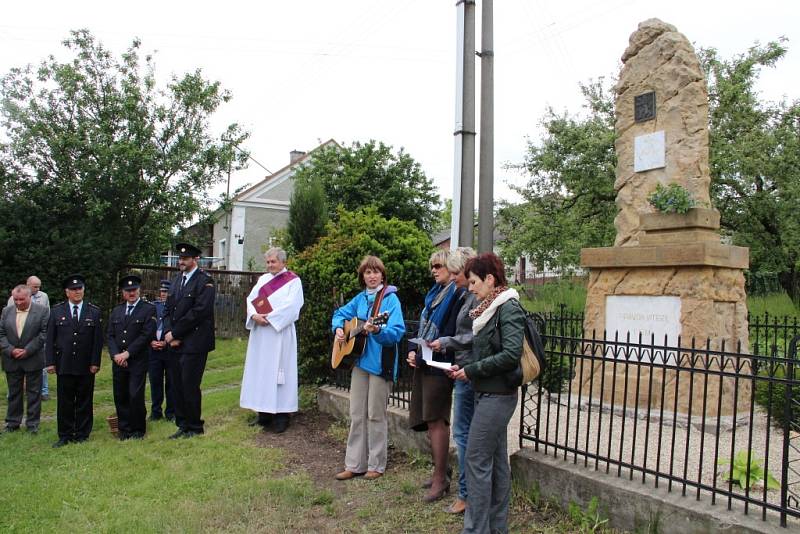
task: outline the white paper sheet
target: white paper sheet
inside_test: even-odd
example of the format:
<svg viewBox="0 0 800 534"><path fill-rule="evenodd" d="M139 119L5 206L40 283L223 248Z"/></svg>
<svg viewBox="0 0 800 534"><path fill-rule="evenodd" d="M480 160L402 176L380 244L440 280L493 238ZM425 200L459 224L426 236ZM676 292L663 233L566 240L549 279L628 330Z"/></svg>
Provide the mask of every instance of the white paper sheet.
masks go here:
<svg viewBox="0 0 800 534"><path fill-rule="evenodd" d="M414 343L418 345L422 348L422 352L423 360L427 362L432 361L432 349L428 346L427 341L420 338L413 338L408 340L410 343Z"/></svg>
<svg viewBox="0 0 800 534"><path fill-rule="evenodd" d="M452 364L447 362L441 362L433 360L430 360L426 362L429 366L446 370L448 370L451 368Z"/></svg>
<svg viewBox="0 0 800 534"><path fill-rule="evenodd" d="M443 369L450 369L452 364L445 362L434 361L432 357L433 350L428 346L427 341L420 338L413 338L408 340L409 343L414 343L422 347L422 353L423 359L429 366L438 368Z"/></svg>

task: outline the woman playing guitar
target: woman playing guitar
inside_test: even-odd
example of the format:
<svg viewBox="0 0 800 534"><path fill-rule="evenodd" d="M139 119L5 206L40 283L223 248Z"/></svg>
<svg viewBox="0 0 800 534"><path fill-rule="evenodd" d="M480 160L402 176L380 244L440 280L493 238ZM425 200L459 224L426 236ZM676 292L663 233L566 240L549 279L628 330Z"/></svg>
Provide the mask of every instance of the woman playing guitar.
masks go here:
<svg viewBox="0 0 800 534"><path fill-rule="evenodd" d="M398 344L406 331L400 303L394 286L385 286L386 274L383 262L375 256L366 256L358 267L358 278L365 290L359 293L349 302L335 311L332 320L332 328L338 343L345 340L344 323L355 318L366 320L388 312L385 324L379 326L367 321L363 327L366 337L363 352L355 361L352 369L350 393L350 416L351 422L345 459L345 470L336 475L337 480L346 480L363 475L366 479L373 480L382 476L386 468L388 428L386 414L388 398L391 384L396 378L398 363Z"/></svg>

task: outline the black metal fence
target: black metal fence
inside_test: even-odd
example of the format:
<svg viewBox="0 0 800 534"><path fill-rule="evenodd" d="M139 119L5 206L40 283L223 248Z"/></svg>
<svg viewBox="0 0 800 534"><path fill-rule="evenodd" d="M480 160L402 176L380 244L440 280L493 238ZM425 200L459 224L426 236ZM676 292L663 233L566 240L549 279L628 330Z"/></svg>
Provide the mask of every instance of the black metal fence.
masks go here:
<svg viewBox="0 0 800 534"><path fill-rule="evenodd" d="M785 527L791 518L800 518L800 364L797 360L800 325L794 317L749 316L751 353L742 348L678 342L674 347L650 341L588 338L583 335L583 313L556 312L538 314L545 322L547 366L539 380L525 389L521 397L520 444L589 468L690 495L732 508L738 503L747 514L755 506L765 520L768 514L777 514ZM399 379L390 395L390 405L408 409L410 399L412 369L406 364L407 338L414 336L419 323L408 321L401 347ZM349 390L350 372L332 371L331 384Z"/></svg>
<svg viewBox="0 0 800 534"><path fill-rule="evenodd" d="M693 493L696 500L724 501L729 509L737 502L747 514L755 506L765 521L769 512L778 514L783 527L789 518L800 518L800 371L797 360L798 320L789 318L750 317L751 350L680 340L672 347L654 340L606 339L602 336L585 336L582 329L583 314L545 314L547 366L539 380L522 393L519 446L532 446L537 450L592 469L685 494Z"/></svg>

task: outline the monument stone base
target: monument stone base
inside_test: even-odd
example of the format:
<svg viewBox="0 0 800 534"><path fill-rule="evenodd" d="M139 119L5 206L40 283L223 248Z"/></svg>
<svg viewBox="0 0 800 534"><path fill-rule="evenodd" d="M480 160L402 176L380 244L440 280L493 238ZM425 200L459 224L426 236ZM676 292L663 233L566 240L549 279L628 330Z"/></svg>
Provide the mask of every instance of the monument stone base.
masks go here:
<svg viewBox="0 0 800 534"><path fill-rule="evenodd" d="M584 323L585 337L622 342L615 355L608 347L603 361L584 360L578 367L572 384L573 394L611 404L660 410L662 397L665 410L706 417L727 416L745 413L749 408L743 399L749 399L750 383L746 380L703 373L703 369L748 375L750 363L743 358L722 358L712 351L748 352L748 330L744 270L748 264L748 249L719 244L719 235L710 231L718 224L718 214L711 210L695 209L684 215L644 214L641 221L645 245L581 250L581 265L590 268ZM664 351L665 338L668 347L695 348L701 351ZM626 361L642 361L645 365L625 366ZM645 364L665 362L665 367L653 367ZM609 297L633 297L615 301ZM653 347L634 346L640 342Z"/></svg>
<svg viewBox="0 0 800 534"><path fill-rule="evenodd" d="M592 270L589 279L584 324L585 336L638 344L640 340L639 332L607 331L606 303L609 296L671 296L680 298L680 315L679 319L680 347L745 352L748 346L748 327L743 272L739 269L712 267L630 267ZM733 359L722 360L719 356L688 351L679 353L659 349L664 343L664 336L641 334L641 344L646 345L654 344L654 349L628 347L618 346L617 358L607 350L606 360L578 366L573 384L573 395L580 393L583 398L602 399L603 403L660 410L663 397L665 410L711 417L722 416L733 416L736 399L749 399L750 383L745 380L719 377L698 372L689 373L687 368L717 370L749 374L749 361ZM650 362L651 353L657 363L666 360L668 367L630 366L626 372L624 360ZM668 337L667 346L678 347L678 338ZM745 403L736 408L739 414L750 407ZM651 315L660 316L660 309L651 309Z"/></svg>

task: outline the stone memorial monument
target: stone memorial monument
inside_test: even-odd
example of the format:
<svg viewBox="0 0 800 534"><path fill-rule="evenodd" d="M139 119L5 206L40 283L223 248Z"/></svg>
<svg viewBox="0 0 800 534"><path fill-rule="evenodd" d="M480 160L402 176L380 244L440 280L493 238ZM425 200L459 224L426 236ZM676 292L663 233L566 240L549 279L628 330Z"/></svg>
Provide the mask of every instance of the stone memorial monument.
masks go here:
<svg viewBox="0 0 800 534"><path fill-rule="evenodd" d="M615 219L616 238L614 247L582 249L581 265L590 269L584 324L585 335L622 340L652 342L677 346L679 336L682 347L705 347L708 339L713 349L736 350L737 345L747 351L748 333L744 271L749 265L749 249L720 243L719 214L710 204L708 98L704 74L690 42L676 28L655 18L640 23L637 31L631 35L616 89L616 201L619 211ZM675 387L676 370L653 368L652 397L645 388L635 388L636 371L632 372L626 389L625 366L619 364L613 392L607 386L599 400L600 375L612 378L615 366L596 363L573 379L572 390L585 398L591 393L594 400L608 404L613 393L615 405L623 404L644 406L659 402L662 380L665 384L665 406L670 410L677 395L677 412L702 413L702 376L697 376L691 408L688 394L691 383L687 373L680 373L679 386ZM647 199L658 185L678 184L690 193L699 206L684 214L657 212ZM709 388L706 417L717 415L717 397L722 396L720 415L731 415L734 403L739 404L739 414L748 409L740 399L748 398L745 381L739 381L739 400L733 398L733 379ZM688 355L680 356L674 353L661 354L653 361L677 368L691 365ZM651 367L641 366L640 383L647 384Z"/></svg>

